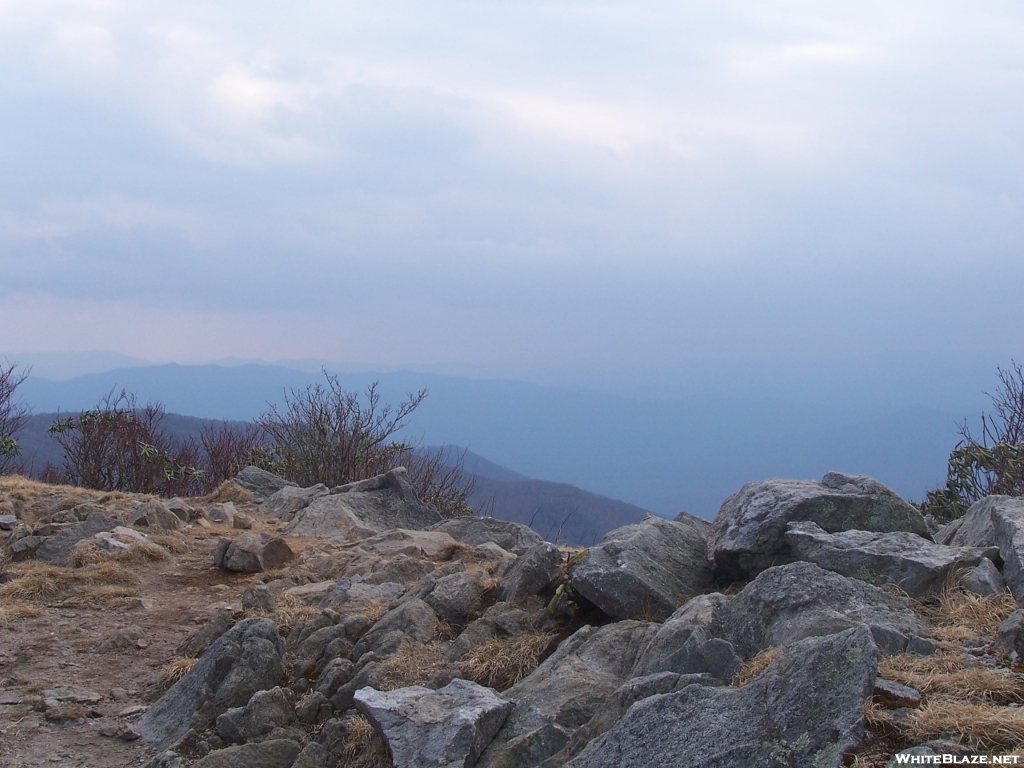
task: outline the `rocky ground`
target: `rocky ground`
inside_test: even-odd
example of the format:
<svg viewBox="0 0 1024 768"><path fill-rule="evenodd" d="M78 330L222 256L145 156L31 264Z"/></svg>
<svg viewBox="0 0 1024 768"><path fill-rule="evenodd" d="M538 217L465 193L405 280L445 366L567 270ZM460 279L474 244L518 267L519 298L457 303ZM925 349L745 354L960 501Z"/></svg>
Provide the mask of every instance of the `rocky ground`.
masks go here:
<svg viewBox="0 0 1024 768"><path fill-rule="evenodd" d="M315 766L650 766L885 766L900 749L920 754L1015 754L1024 744L1024 612L1017 609L1024 583L1024 502L997 496L979 503L963 520L941 530L876 482L832 473L819 482L771 481L746 486L726 501L716 521L651 518L611 533L591 550L556 548L522 526L477 518L446 521L414 496L400 471L342 488L300 488L249 470L209 498L164 500L43 485L15 477L0 478L0 529L6 531L0 585L0 765L311 768Z"/></svg>

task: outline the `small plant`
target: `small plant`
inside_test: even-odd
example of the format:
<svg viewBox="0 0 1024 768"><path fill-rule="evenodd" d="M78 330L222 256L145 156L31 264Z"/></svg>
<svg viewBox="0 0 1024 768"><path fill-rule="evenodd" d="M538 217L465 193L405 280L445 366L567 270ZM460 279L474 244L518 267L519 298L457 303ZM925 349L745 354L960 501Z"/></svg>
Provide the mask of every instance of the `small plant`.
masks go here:
<svg viewBox="0 0 1024 768"><path fill-rule="evenodd" d="M994 394L989 395L994 412L981 414L981 432L976 438L965 421L959 425L961 439L949 456L945 487L928 492L921 508L923 512L944 520L951 520L961 517L974 502L993 494L1024 496L1024 372L1019 364L1012 362L1009 369L997 368L999 386Z"/></svg>

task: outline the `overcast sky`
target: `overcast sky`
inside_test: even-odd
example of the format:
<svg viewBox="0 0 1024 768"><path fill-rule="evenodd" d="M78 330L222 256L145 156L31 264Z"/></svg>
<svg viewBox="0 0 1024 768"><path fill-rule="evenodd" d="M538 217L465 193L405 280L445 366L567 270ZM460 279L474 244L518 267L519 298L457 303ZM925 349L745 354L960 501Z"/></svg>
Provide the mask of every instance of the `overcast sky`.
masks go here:
<svg viewBox="0 0 1024 768"><path fill-rule="evenodd" d="M838 387L856 372L884 390L888 369L942 401L942 374L980 365L976 381L991 384L993 364L1024 357L1024 7L1018 2L742 2L245 2L0 0L0 349L8 352L106 349L155 361L307 358L603 386L727 386L749 391Z"/></svg>

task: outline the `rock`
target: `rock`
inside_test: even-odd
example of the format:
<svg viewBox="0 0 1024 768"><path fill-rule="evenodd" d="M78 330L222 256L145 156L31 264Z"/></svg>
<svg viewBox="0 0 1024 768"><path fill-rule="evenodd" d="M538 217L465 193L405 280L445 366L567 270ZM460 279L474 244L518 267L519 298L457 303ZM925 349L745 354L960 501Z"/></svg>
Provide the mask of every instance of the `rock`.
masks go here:
<svg viewBox="0 0 1024 768"><path fill-rule="evenodd" d="M337 658L329 661L325 666L315 682L314 691L329 699L337 692L340 687L351 681L355 673L355 666L349 659Z"/></svg>
<svg viewBox="0 0 1024 768"><path fill-rule="evenodd" d="M389 582L408 585L417 582L435 570L435 565L431 561L399 554L395 556L379 560L377 564L373 566L372 572L363 580L367 583L378 584Z"/></svg>
<svg viewBox="0 0 1024 768"><path fill-rule="evenodd" d="M996 509L993 514L993 520L996 524L996 539L1003 562L1002 577L1019 605L1024 605L1024 505L1024 501L1016 500L1022 504L1016 506L1011 510Z"/></svg>
<svg viewBox="0 0 1024 768"><path fill-rule="evenodd" d="M543 542L543 538L527 526L518 523L472 515L443 520L430 530L441 531L466 544L479 545L491 542L511 553L518 555Z"/></svg>
<svg viewBox="0 0 1024 768"><path fill-rule="evenodd" d="M922 701L921 693L915 689L897 682L880 678L876 678L874 686L874 695L883 706L892 709L901 707L914 708L919 707Z"/></svg>
<svg viewBox="0 0 1024 768"><path fill-rule="evenodd" d="M102 531L111 531L121 525L116 517L110 517L94 512L83 522L74 525L44 540L35 551L35 559L53 565L66 566L71 552L77 543Z"/></svg>
<svg viewBox="0 0 1024 768"><path fill-rule="evenodd" d="M34 556L45 540L44 537L29 535L17 539L9 545L8 550L13 561L19 561L29 559Z"/></svg>
<svg viewBox="0 0 1024 768"><path fill-rule="evenodd" d="M1005 515L1024 517L1024 499L998 495L992 495L984 498L973 504L963 516L946 527L943 537L949 539L949 544L955 546L1000 546L997 537L997 518Z"/></svg>
<svg viewBox="0 0 1024 768"><path fill-rule="evenodd" d="M363 537L398 528L413 530L425 530L441 521L441 516L434 508L420 501L408 481L404 467L395 469L370 479L330 489L329 495L316 497L307 507L296 514L285 530L293 535L314 536L343 539L350 534Z"/></svg>
<svg viewBox="0 0 1024 768"><path fill-rule="evenodd" d="M232 527L234 526L234 518L239 513L232 502L226 502L224 503L210 503L205 506L205 512L206 516L211 522Z"/></svg>
<svg viewBox="0 0 1024 768"><path fill-rule="evenodd" d="M706 672L727 680L741 661L771 647L786 646L810 636L830 635L863 625L869 629L881 651L888 655L931 648L930 643L922 638L930 633L929 627L915 614L908 599L895 596L864 582L844 577L810 563L799 562L767 569L736 595L709 594L696 598L678 610L662 625L639 661L633 675L639 676L668 671L684 674Z"/></svg>
<svg viewBox="0 0 1024 768"><path fill-rule="evenodd" d="M1002 622L997 631L997 638L994 646L995 650L1010 657L1012 667L1017 668L1024 666L1024 656L1024 609L1018 609Z"/></svg>
<svg viewBox="0 0 1024 768"><path fill-rule="evenodd" d="M291 560L294 556L286 541L281 537L276 537L269 534L252 532L243 534L232 541L221 538L215 554L215 565L230 571L249 573L259 572L276 568ZM230 541L223 549L220 542Z"/></svg>
<svg viewBox="0 0 1024 768"><path fill-rule="evenodd" d="M470 623L457 638L445 655L445 661L456 662L463 657L474 647L491 639L524 634L534 630L533 617L528 612L511 606L507 603L501 602L489 607L482 617Z"/></svg>
<svg viewBox="0 0 1024 768"><path fill-rule="evenodd" d="M195 518L195 511L193 507L179 497L175 497L163 503L163 506L177 516L182 523L188 523Z"/></svg>
<svg viewBox="0 0 1024 768"><path fill-rule="evenodd" d="M109 551L128 550L133 543L145 543L150 541L148 536L132 529L123 526L119 526L110 531L102 531L77 543L74 549L91 544L102 549Z"/></svg>
<svg viewBox="0 0 1024 768"><path fill-rule="evenodd" d="M128 524L138 527L144 527L156 530L177 530L183 527L184 523L176 514L165 507L159 500L149 500L138 507L128 520Z"/></svg>
<svg viewBox="0 0 1024 768"><path fill-rule="evenodd" d="M555 652L528 676L504 693L505 697L516 702L516 707L481 758L479 764L483 768L538 765L564 747L576 729L587 723L610 695L626 681L640 654L655 632L656 625L633 621L623 621L596 629L587 625L561 643Z"/></svg>
<svg viewBox="0 0 1024 768"><path fill-rule="evenodd" d="M7 531L13 531L18 523L17 517L12 514L4 514L0 516L0 530Z"/></svg>
<svg viewBox="0 0 1024 768"><path fill-rule="evenodd" d="M416 686L383 693L368 687L357 691L354 696L355 706L373 725L386 741L395 765L411 768L463 768L476 762L480 754L506 720L515 705L489 689L467 680L457 679L437 691Z"/></svg>
<svg viewBox="0 0 1024 768"><path fill-rule="evenodd" d="M648 514L639 524L625 526L608 533L597 546L591 548L569 571L573 588L607 614L616 618L662 620L692 597L702 592L711 585L711 571L706 552L706 538L711 524L689 515L670 521Z"/></svg>
<svg viewBox="0 0 1024 768"><path fill-rule="evenodd" d="M294 514L304 509L315 499L328 493L328 488L321 483L313 486L305 488L294 486L285 486L266 499L260 506L260 511L266 515L287 521L291 520Z"/></svg>
<svg viewBox="0 0 1024 768"><path fill-rule="evenodd" d="M388 557L402 555L422 559L435 558L453 550L457 542L446 533L438 531L426 531L398 529L368 537L359 543L360 550L371 552Z"/></svg>
<svg viewBox="0 0 1024 768"><path fill-rule="evenodd" d="M217 609L210 617L206 623L188 636L176 650L176 655L196 658L200 656L235 623L234 613L226 609Z"/></svg>
<svg viewBox="0 0 1024 768"><path fill-rule="evenodd" d="M796 557L807 562L812 562L828 570L875 584L894 584L912 597L921 597L941 590L953 572L977 566L984 558L999 557L999 550L995 547L957 547L938 545L916 534L904 532L885 533L850 530L828 534L813 521L790 522L786 534L786 539Z"/></svg>
<svg viewBox="0 0 1024 768"><path fill-rule="evenodd" d="M93 646L93 651L100 653L115 651L122 651L131 648L138 647L138 642L145 639L144 629L134 625L121 629L111 634Z"/></svg>
<svg viewBox="0 0 1024 768"><path fill-rule="evenodd" d="M740 580L754 576L769 567L792 561L793 557L785 537L787 524L794 521L813 521L828 533L850 530L883 532L904 531L926 536L927 528L920 512L886 487L871 478L830 472L819 482L776 479L746 484L724 502L711 528L708 539L708 553L716 572L721 578Z"/></svg>
<svg viewBox="0 0 1024 768"><path fill-rule="evenodd" d="M296 484L269 472L250 465L245 467L230 481L234 484L251 493L255 502L260 503L265 501L271 496L287 486L297 487Z"/></svg>
<svg viewBox="0 0 1024 768"><path fill-rule="evenodd" d="M245 744L215 751L193 764L193 768L292 768L301 750L300 745L293 740L275 739L252 744Z"/></svg>
<svg viewBox="0 0 1024 768"><path fill-rule="evenodd" d="M487 574L479 569L451 574L433 581L428 591L421 597L434 611L436 615L451 625L462 628L470 621L478 618L484 609L483 602Z"/></svg>
<svg viewBox="0 0 1024 768"><path fill-rule="evenodd" d="M333 716L333 710L327 697L324 693L314 690L300 702L295 711L295 718L297 722L307 725L317 725L327 721Z"/></svg>
<svg viewBox="0 0 1024 768"><path fill-rule="evenodd" d="M962 578L960 584L964 590L983 596L995 596L1000 594L1005 590L1006 586L999 569L995 565L992 560L986 557Z"/></svg>
<svg viewBox="0 0 1024 768"><path fill-rule="evenodd" d="M260 582L252 586L242 597L242 607L246 610L256 610L265 613L273 613L276 608L277 600L265 583Z"/></svg>
<svg viewBox="0 0 1024 768"><path fill-rule="evenodd" d="M172 751L166 751L154 757L154 758L145 764L144 768L183 768L182 758Z"/></svg>
<svg viewBox="0 0 1024 768"><path fill-rule="evenodd" d="M293 673L301 677L316 677L329 661L341 655L348 655L356 639L349 634L348 627L343 623L317 629L298 644L294 652Z"/></svg>
<svg viewBox="0 0 1024 768"><path fill-rule="evenodd" d="M566 764L574 768L647 768L655 764L667 768L708 768L728 765L738 768L757 768L771 764L840 768L844 755L863 739L864 702L872 693L877 666L877 650L867 628L855 628L832 636L806 639L789 648L755 680L742 688L691 685L675 693L648 697L634 704L612 729L590 743L576 758Z"/></svg>
<svg viewBox="0 0 1024 768"><path fill-rule="evenodd" d="M518 602L532 595L541 595L554 589L562 577L562 556L555 546L547 542L542 542L521 555L507 570L500 581L497 590L499 599L508 602Z"/></svg>
<svg viewBox="0 0 1024 768"><path fill-rule="evenodd" d="M231 524L234 529L248 530L253 527L254 521L251 517L243 513L236 511L233 516Z"/></svg>
<svg viewBox="0 0 1024 768"><path fill-rule="evenodd" d="M196 664L157 701L135 725L143 740L161 750L171 747L191 729L201 731L211 725L217 716L231 708L245 705L255 692L275 687L282 676L284 646L274 622L267 619L248 619L238 623L211 645Z"/></svg>
<svg viewBox="0 0 1024 768"><path fill-rule="evenodd" d="M229 743L243 743L268 734L276 727L287 727L295 721L295 712L292 703L280 687L264 691L257 691L244 707L231 708L216 718L216 730L221 739Z"/></svg>
<svg viewBox="0 0 1024 768"><path fill-rule="evenodd" d="M412 599L384 614L356 644L349 657L353 662L357 662L362 655L370 651L381 652L380 647L384 639L389 635L397 633L414 642L426 642L434 638L437 630L437 618L433 610L422 600Z"/></svg>

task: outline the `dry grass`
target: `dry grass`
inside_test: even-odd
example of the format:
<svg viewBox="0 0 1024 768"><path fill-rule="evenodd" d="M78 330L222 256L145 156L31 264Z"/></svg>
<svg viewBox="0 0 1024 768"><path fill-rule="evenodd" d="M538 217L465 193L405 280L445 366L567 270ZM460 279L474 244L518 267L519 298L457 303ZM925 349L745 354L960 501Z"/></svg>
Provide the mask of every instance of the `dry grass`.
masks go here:
<svg viewBox="0 0 1024 768"><path fill-rule="evenodd" d="M317 608L303 604L298 598L282 593L278 598L273 617L283 635L298 624L309 620L319 615L321 611Z"/></svg>
<svg viewBox="0 0 1024 768"><path fill-rule="evenodd" d="M377 600L373 600L364 603L359 606L356 612L367 617L371 622L375 623L381 618L390 610L389 603Z"/></svg>
<svg viewBox="0 0 1024 768"><path fill-rule="evenodd" d="M225 481L212 493L208 497L204 497L206 501L215 502L253 503L254 499L253 494L230 481Z"/></svg>
<svg viewBox="0 0 1024 768"><path fill-rule="evenodd" d="M346 736L334 747L334 751L341 759L339 764L350 768L391 768L392 762L386 746L367 719L360 715L350 715L342 721Z"/></svg>
<svg viewBox="0 0 1024 768"><path fill-rule="evenodd" d="M758 677L770 664L776 660L783 651L783 647L771 647L760 652L750 659L744 662L734 675L732 685L736 687L743 687Z"/></svg>
<svg viewBox="0 0 1024 768"><path fill-rule="evenodd" d="M405 643L383 662L379 682L380 690L388 691L415 685L426 685L442 665L442 657L448 646L439 644Z"/></svg>
<svg viewBox="0 0 1024 768"><path fill-rule="evenodd" d="M173 659L161 668L160 672L157 679L157 686L161 689L167 689L187 674L195 665L198 659L191 657L182 656Z"/></svg>
<svg viewBox="0 0 1024 768"><path fill-rule="evenodd" d="M188 547L188 541L181 533L172 533L156 534L148 534L151 541L170 552L178 554L187 551Z"/></svg>
<svg viewBox="0 0 1024 768"><path fill-rule="evenodd" d="M105 563L139 563L159 561L167 559L169 555L168 551L159 545L150 541L134 541L126 549L106 550L92 543L86 543L75 548L69 558L69 566L74 568Z"/></svg>
<svg viewBox="0 0 1024 768"><path fill-rule="evenodd" d="M990 750L1002 748L1014 749L1024 742L1024 709L965 702L938 697L930 700L917 710L902 729L908 738L917 741L942 736L968 743L981 750Z"/></svg>
<svg viewBox="0 0 1024 768"><path fill-rule="evenodd" d="M5 601L0 604L0 626L4 626L9 622L27 618L35 618L42 615L43 611L37 606L27 605L19 602Z"/></svg>
<svg viewBox="0 0 1024 768"><path fill-rule="evenodd" d="M912 687L923 694L938 695L949 699L970 702L991 702L1001 704L1024 701L1024 681L1007 671L972 665L969 658L962 655L944 654L931 657L924 657L912 654L903 654L880 659L878 672L879 676Z"/></svg>
<svg viewBox="0 0 1024 768"><path fill-rule="evenodd" d="M917 612L929 619L936 626L935 635L938 639L958 644L977 639L992 639L1000 624L1018 607L1008 590L995 597L984 597L961 590L956 581L951 580L943 590L933 597L915 602Z"/></svg>
<svg viewBox="0 0 1024 768"><path fill-rule="evenodd" d="M499 691L507 690L531 673L539 665L541 656L551 639L543 633L527 633L520 635L493 639L475 647L457 665L459 670L466 678Z"/></svg>
<svg viewBox="0 0 1024 768"><path fill-rule="evenodd" d="M474 547L459 541L455 541L447 545L435 556L431 560L438 562L447 562L457 558L472 563L475 559Z"/></svg>
<svg viewBox="0 0 1024 768"><path fill-rule="evenodd" d="M13 565L7 572L15 578L0 586L0 603L44 604L69 598L76 598L82 601L83 607L106 607L116 605L119 599L136 596L140 580L137 575L118 564L109 562L72 569L47 565L34 562Z"/></svg>

